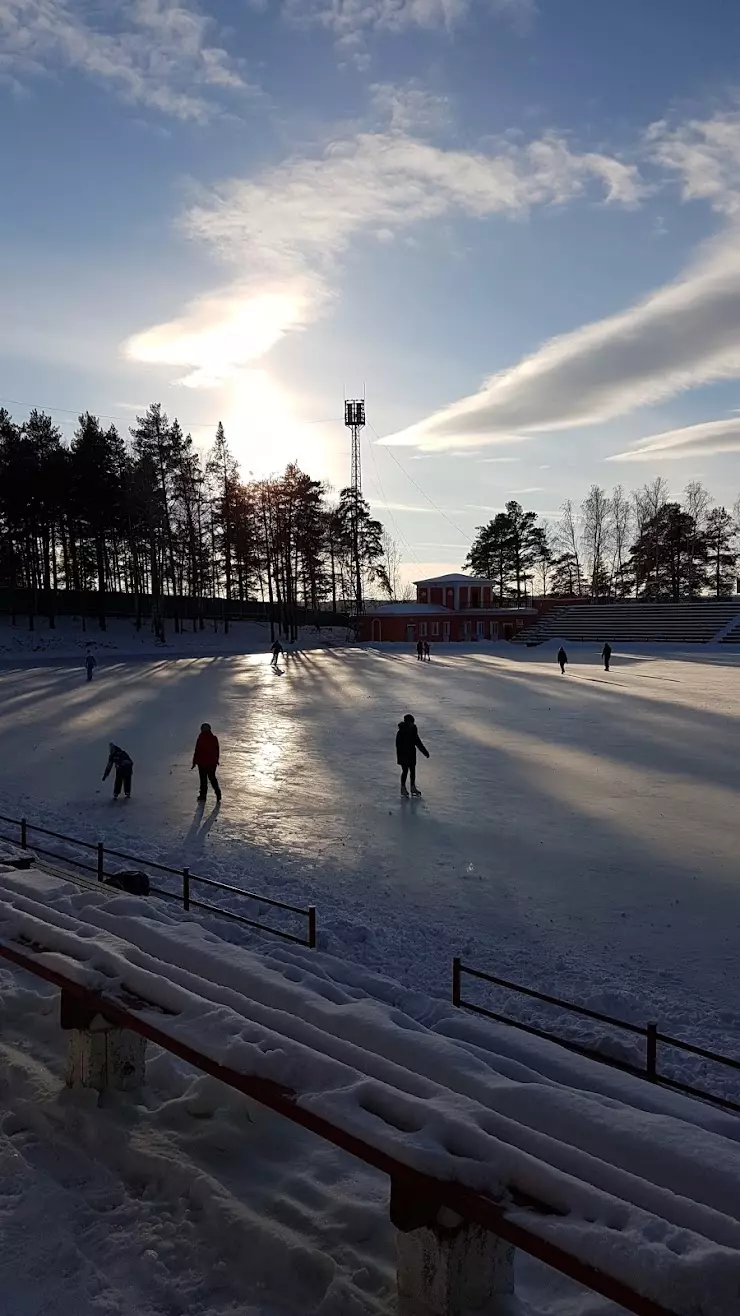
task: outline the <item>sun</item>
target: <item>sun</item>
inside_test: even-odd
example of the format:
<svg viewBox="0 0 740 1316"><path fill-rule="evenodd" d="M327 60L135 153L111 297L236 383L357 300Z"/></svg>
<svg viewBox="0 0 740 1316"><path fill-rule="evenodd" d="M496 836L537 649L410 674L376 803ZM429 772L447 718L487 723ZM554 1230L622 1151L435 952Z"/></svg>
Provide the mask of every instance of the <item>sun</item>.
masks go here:
<svg viewBox="0 0 740 1316"><path fill-rule="evenodd" d="M317 478L325 478L329 472L329 446L327 442L327 431L332 423L315 423L302 419L296 412L294 399L264 368L241 371L228 387L224 412L224 425L229 444L244 473L262 477L281 472L289 462L295 461L308 473Z"/></svg>

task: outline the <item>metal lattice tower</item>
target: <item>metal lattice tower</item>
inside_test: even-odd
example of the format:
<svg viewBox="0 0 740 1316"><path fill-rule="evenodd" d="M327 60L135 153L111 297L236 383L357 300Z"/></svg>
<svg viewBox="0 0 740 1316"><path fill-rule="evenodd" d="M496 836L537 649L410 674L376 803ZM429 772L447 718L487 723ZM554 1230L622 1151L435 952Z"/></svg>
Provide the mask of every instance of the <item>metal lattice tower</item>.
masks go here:
<svg viewBox="0 0 740 1316"><path fill-rule="evenodd" d="M345 426L351 430L352 437L351 448L352 531L352 545L355 582L355 615L359 617L363 607L362 588L362 565L360 547L360 502L362 494L361 465L361 432L365 425L365 400L345 400Z"/></svg>

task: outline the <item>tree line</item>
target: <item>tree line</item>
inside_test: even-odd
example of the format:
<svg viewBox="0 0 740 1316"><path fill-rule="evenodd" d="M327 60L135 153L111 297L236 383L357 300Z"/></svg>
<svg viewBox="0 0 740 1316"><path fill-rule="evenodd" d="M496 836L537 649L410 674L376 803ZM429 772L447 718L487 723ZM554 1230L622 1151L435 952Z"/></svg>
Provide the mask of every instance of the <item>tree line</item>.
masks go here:
<svg viewBox="0 0 740 1316"><path fill-rule="evenodd" d="M334 497L330 488L291 463L282 475L244 482L221 423L208 452L203 457L190 436L155 403L137 418L126 437L88 411L82 414L69 444L49 415L35 409L21 422L0 408L0 588L41 597L52 627L59 591L94 591L100 629L106 629L107 596L120 592L134 601L138 627L142 624L142 599L149 599L154 633L164 634L163 599L168 596L175 632L188 623L202 627L204 599L223 599L224 627L229 628L229 605L235 600L265 602L285 632L294 637L299 609L340 612L353 597L353 494L347 487ZM387 574L388 537L361 498L358 539L363 581L389 596L393 590Z"/></svg>
<svg viewBox="0 0 740 1316"><path fill-rule="evenodd" d="M716 504L699 481L689 482L680 499L672 499L667 482L661 477L629 493L619 484L610 493L594 483L579 506L567 499L556 522L545 522L513 500L487 524L479 527L464 566L481 576L494 580L498 600L521 602L536 595L580 596L677 600L703 596L728 597L735 593L740 555L740 497L731 510Z"/></svg>

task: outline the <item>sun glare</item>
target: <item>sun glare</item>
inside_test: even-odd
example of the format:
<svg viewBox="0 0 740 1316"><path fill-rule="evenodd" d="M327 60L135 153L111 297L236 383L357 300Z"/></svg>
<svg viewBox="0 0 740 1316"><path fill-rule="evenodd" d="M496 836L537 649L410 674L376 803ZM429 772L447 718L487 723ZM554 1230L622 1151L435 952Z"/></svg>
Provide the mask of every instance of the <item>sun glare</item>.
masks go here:
<svg viewBox="0 0 740 1316"><path fill-rule="evenodd" d="M255 476L264 476L281 471L293 460L314 477L330 477L330 457L326 431L328 427L304 421L297 415L291 395L274 380L266 370L257 369L242 372L228 386L224 411L224 425L230 446L245 473L253 472Z"/></svg>

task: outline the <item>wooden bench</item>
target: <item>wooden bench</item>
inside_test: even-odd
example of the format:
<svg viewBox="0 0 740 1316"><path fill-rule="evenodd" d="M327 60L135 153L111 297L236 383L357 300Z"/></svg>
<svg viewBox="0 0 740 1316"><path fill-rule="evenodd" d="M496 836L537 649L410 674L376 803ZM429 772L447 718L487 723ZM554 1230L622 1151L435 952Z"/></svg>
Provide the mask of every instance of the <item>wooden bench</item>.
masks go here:
<svg viewBox="0 0 740 1316"><path fill-rule="evenodd" d="M47 875L0 873L0 957L61 989L61 1026L70 1032L68 1080L98 1087L134 1088L144 1080L144 1048L149 1041L386 1174L390 1181L390 1214L398 1233L399 1312L404 1316L465 1316L503 1312L514 1289L514 1255L517 1248L638 1316L729 1316L740 1308L740 1183L732 1216L707 1202L696 1208L703 1232L692 1234L682 1221L692 1219L692 1203L669 1195L661 1183L644 1192L671 1207L665 1217L646 1211L640 1201L605 1192L596 1178L565 1173L555 1163L537 1162L526 1145L511 1145L497 1132L503 1118L493 1104L484 1104L450 1088L448 1095L415 1060L427 1049L433 1064L436 1041L419 1033L399 1040L409 1052L409 1071L364 1038L352 1042L353 1020L328 1002L300 1015L289 1012L290 999L299 1000L301 984L270 985L275 968L233 945L192 942L209 948L195 974L184 921L171 928L141 902L138 920L124 914L139 902L105 893L64 896L64 883L51 902ZM670 1298L666 1298L665 1273L646 1266L637 1283L625 1263L633 1245L629 1232L645 1224L645 1240L657 1231L684 1237L684 1252L677 1250ZM441 1126L438 1155L422 1153L437 1120ZM693 1240L707 1277L689 1265ZM740 1167L740 1148L728 1138L726 1152ZM163 948L173 951L166 979L161 975ZM582 1172L594 1154L578 1151ZM626 1194L631 1176L624 1172L620 1186ZM440 1051L440 1066L446 1078L446 1052ZM723 1283L712 1284L719 1267ZM580 1203L575 1219L571 1199Z"/></svg>

